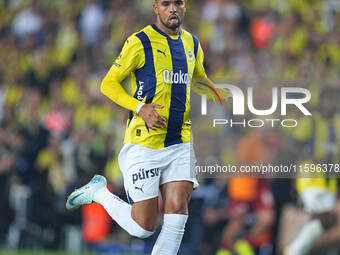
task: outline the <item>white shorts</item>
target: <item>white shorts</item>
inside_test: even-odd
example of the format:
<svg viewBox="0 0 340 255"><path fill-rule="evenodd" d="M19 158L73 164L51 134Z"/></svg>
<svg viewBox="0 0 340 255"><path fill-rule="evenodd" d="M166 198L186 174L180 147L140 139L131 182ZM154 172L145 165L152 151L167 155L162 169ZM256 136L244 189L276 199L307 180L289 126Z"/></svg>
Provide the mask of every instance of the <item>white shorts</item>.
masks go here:
<svg viewBox="0 0 340 255"><path fill-rule="evenodd" d="M331 193L326 189L310 188L300 194L300 198L303 204L305 210L310 213L323 213L332 211L335 205L336 198L335 194Z"/></svg>
<svg viewBox="0 0 340 255"><path fill-rule="evenodd" d="M126 143L121 150L118 157L119 164L124 178L124 185L128 199L131 204L137 202L157 197L159 193L159 188L162 184L174 181L184 181L184 180L192 182L195 188L199 185L196 176L195 168L196 160L192 143L188 142L174 145L160 149L152 149L136 144L130 143Z"/></svg>

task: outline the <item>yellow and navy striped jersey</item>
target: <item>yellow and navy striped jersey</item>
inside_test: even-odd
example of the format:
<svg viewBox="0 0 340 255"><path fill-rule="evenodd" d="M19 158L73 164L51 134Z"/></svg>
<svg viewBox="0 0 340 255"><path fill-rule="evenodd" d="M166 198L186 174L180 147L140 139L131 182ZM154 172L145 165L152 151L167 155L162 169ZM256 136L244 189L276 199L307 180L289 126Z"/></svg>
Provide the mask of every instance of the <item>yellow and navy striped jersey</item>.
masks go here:
<svg viewBox="0 0 340 255"><path fill-rule="evenodd" d="M165 106L161 109L157 109L160 115L167 119L167 126L156 131L149 129L143 119L134 112L130 110L124 141L125 143L129 142L142 145L149 148L158 149L177 144L191 141L190 102L191 81L193 77L203 78L207 78L203 65L204 54L197 38L193 35L181 28L178 36L169 36L163 32L155 25L149 25L140 31L130 36L126 41L120 54L112 66L107 76L119 74L119 77L127 78L131 74L131 88L132 96L138 100L147 103L154 103Z"/></svg>

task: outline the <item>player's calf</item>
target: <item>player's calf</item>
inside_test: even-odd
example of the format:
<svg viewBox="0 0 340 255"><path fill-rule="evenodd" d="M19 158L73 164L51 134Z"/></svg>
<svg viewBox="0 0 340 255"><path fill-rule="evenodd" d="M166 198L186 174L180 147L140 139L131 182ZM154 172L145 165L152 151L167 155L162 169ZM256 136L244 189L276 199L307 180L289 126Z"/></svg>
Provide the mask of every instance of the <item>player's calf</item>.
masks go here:
<svg viewBox="0 0 340 255"><path fill-rule="evenodd" d="M132 206L132 210L131 214L134 221L135 221L144 229L153 232L155 228L158 212L158 197L150 199L134 203Z"/></svg>
<svg viewBox="0 0 340 255"><path fill-rule="evenodd" d="M185 225L188 218L188 205L191 195L193 188L193 183L186 181L176 181L172 182L166 183L161 186L162 195L164 204L164 215L162 229L160 234L152 251L152 255L157 255L161 254L168 255L174 255L178 252L184 233L185 229Z"/></svg>
<svg viewBox="0 0 340 255"><path fill-rule="evenodd" d="M94 194L94 201L102 205L111 217L112 219L116 221L118 225L119 225L131 235L140 238L146 238L150 236L154 233L152 228L151 232L147 229L146 229L132 218L132 206L113 194L106 188L100 190Z"/></svg>

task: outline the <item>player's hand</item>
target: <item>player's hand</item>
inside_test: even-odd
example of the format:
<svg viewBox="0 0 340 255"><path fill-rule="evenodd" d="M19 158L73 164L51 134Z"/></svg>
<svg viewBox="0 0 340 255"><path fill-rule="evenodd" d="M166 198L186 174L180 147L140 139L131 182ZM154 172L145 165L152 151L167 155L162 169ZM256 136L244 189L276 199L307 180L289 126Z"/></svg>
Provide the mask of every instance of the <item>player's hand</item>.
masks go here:
<svg viewBox="0 0 340 255"><path fill-rule="evenodd" d="M146 123L149 128L155 131L158 129L156 128L164 128L166 125L166 119L159 114L156 110L156 108L162 109L164 106L152 103L151 104L147 104L143 105L138 114Z"/></svg>

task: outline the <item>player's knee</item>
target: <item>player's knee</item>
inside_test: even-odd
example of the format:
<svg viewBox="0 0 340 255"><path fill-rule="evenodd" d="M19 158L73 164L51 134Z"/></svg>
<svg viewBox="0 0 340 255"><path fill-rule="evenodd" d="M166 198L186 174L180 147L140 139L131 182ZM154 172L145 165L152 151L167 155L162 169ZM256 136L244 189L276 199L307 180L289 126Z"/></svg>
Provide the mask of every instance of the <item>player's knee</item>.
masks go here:
<svg viewBox="0 0 340 255"><path fill-rule="evenodd" d="M180 206L182 207L178 207L174 210L173 211L174 214L187 215L188 215L188 210L187 206Z"/></svg>
<svg viewBox="0 0 340 255"><path fill-rule="evenodd" d="M133 236L143 239L150 237L154 232L155 231L150 231L143 229L141 229Z"/></svg>
<svg viewBox="0 0 340 255"><path fill-rule="evenodd" d="M153 228L146 228L146 227L142 225L138 222L132 219L128 233L133 236L144 239L145 238L147 238L153 234L154 232Z"/></svg>
<svg viewBox="0 0 340 255"><path fill-rule="evenodd" d="M133 217L133 218L139 226L145 230L152 232L154 231L156 222L155 223L155 219L151 219L147 217Z"/></svg>
<svg viewBox="0 0 340 255"><path fill-rule="evenodd" d="M165 209L165 213L170 214L176 214L187 215L188 213L188 206L186 201L178 201L174 200L170 202L169 202L166 207Z"/></svg>

